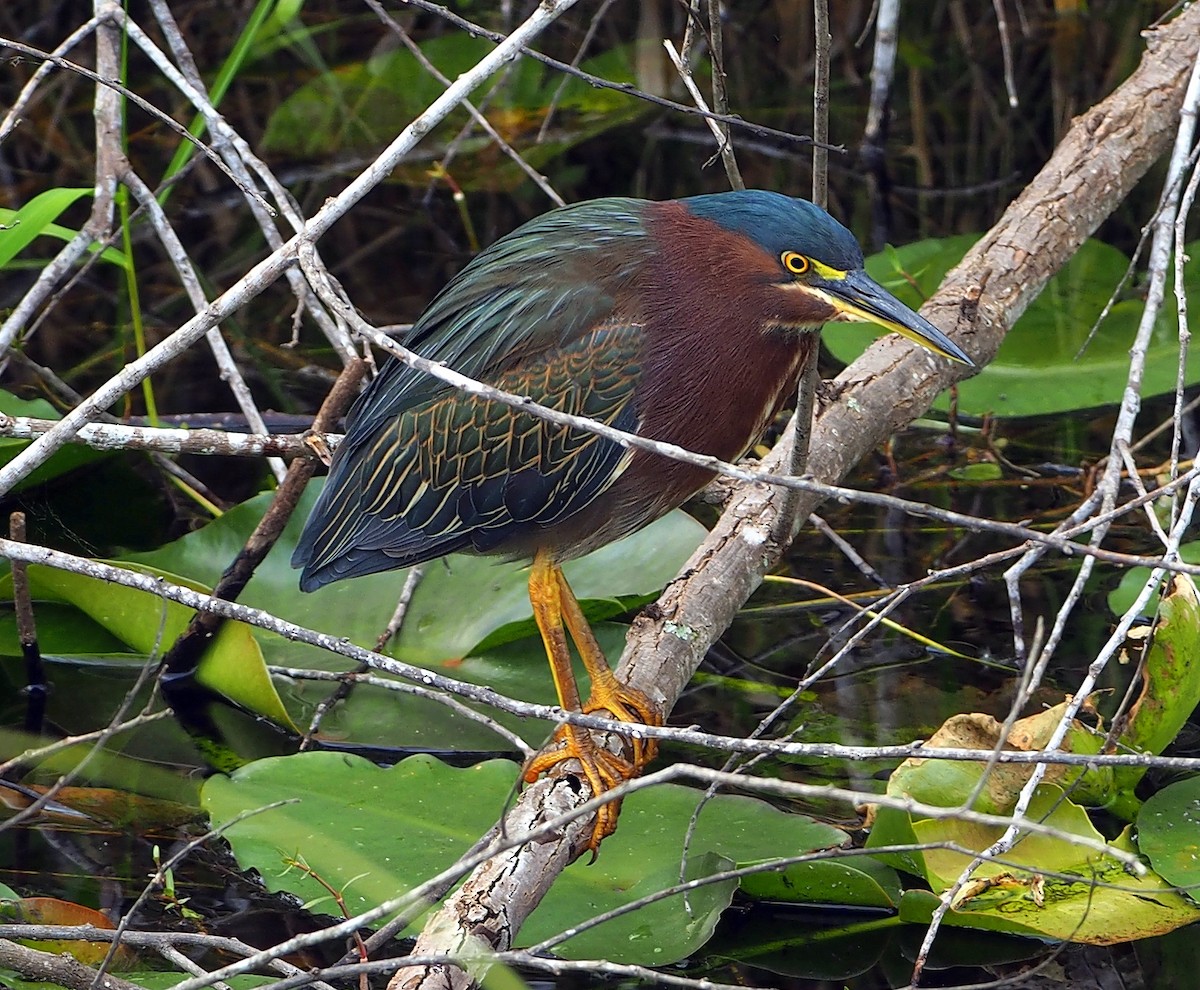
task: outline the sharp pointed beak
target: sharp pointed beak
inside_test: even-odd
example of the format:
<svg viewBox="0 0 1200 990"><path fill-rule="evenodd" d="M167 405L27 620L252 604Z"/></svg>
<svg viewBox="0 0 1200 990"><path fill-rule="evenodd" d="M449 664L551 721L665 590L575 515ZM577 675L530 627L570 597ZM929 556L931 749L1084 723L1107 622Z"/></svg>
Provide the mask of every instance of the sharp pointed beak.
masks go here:
<svg viewBox="0 0 1200 990"><path fill-rule="evenodd" d="M974 367L974 363L961 348L925 319L902 303L863 271L849 271L844 278L821 281L820 286L829 302L839 310L841 320L874 323L904 336L937 354L970 367Z"/></svg>

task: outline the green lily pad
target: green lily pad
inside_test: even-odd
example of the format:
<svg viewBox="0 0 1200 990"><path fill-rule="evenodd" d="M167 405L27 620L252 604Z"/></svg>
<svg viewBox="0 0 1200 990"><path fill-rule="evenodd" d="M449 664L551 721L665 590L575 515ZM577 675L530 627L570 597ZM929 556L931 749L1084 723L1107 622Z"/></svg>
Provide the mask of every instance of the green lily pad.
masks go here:
<svg viewBox="0 0 1200 990"><path fill-rule="evenodd" d="M438 752L482 752L508 756L513 751L509 741L499 738L489 727L429 698L400 694L370 685L358 685L350 697L327 713L321 724L321 738L364 745ZM425 666L429 669L461 681L489 687L507 696L540 704L558 704L541 638L534 636L466 657ZM316 648L302 647L273 636L259 637L268 663L322 670L345 670L346 661ZM292 680L277 685L297 724L307 724L318 704L330 695L329 682ZM546 741L553 728L544 721L524 718L488 708L486 715L538 748ZM629 627L607 621L591 627L607 657L619 656ZM588 683L584 669L576 657L574 671L584 694Z"/></svg>
<svg viewBox="0 0 1200 990"><path fill-rule="evenodd" d="M1038 870L1068 872L1097 855L1062 838L1039 833L1033 833L1021 838L1011 853L1004 855L1005 863L986 862L977 867L974 876L995 877L1010 872L1014 863ZM1095 829L1083 808L1064 798L1062 789L1051 785L1042 785L1029 807L1028 817L1059 830L1066 836L1078 835L1101 841L1103 837ZM984 850L1003 833L1000 827L953 819L923 819L912 824L919 842L949 842L971 850ZM953 849L931 848L922 852L925 877L936 893L951 887L970 861L970 857Z"/></svg>
<svg viewBox="0 0 1200 990"><path fill-rule="evenodd" d="M995 359L976 376L957 384L958 412L968 415L1027 416L1059 413L1121 402L1129 365L1128 351L1143 309L1140 299L1118 300L1090 343L1086 337L1127 270L1128 260L1117 248L1089 239L1046 286L1007 335ZM868 272L908 305L918 308L978 238L973 234L939 240L927 240L872 256L866 264ZM1174 391L1178 364L1178 333L1172 313L1160 313L1147 354L1142 396L1146 397ZM850 364L873 340L872 334L847 325L833 325L823 333L824 343L838 359ZM1192 260L1184 267L1189 289L1200 290L1200 253L1194 243L1187 248ZM1200 356L1193 348L1187 361L1187 383L1200 382ZM948 396L939 398L937 408L949 408Z"/></svg>
<svg viewBox="0 0 1200 990"><path fill-rule="evenodd" d="M1102 945L1164 933L1200 918L1200 912L1155 873L1139 878L1127 873L1120 860L1080 845L1076 838L1096 843L1103 839L1075 797L1102 805L1113 799L1114 775L1071 767L1051 767L1050 774L1060 783L1041 783L1026 815L1055 829L1057 834L1027 833L998 861L986 861L975 867L969 883L958 893L948 920L959 925ZM918 819L898 808L878 808L866 846L882 861L923 878L934 895L905 892L899 910L905 920L926 921L938 895L952 887L978 854L991 847L1004 829L952 817ZM966 805L978 789L974 809L1007 815L1032 770L1026 766L909 758L888 780L888 796L950 809ZM993 748L998 735L990 716L966 715L950 718L930 741L930 746ZM1017 722L1005 741L1010 748L1039 751L1063 714L1061 705ZM1071 752L1096 752L1098 739L1080 726L1071 727L1063 747ZM887 852L889 845L922 845L917 851ZM1121 850L1134 850L1126 832L1113 845Z"/></svg>
<svg viewBox="0 0 1200 990"><path fill-rule="evenodd" d="M490 648L534 634L528 595L528 571L525 563L462 554L426 564L423 577L412 598L400 636L389 652L398 658L412 663L431 664L464 657L484 644ZM362 646L372 646L390 619L407 571L398 571L339 582L307 595L299 591L298 574L289 564L304 520L311 511L320 485L311 483L287 529L244 590L240 601L294 622L346 638ZM706 530L685 513L676 511L630 537L566 565L565 572L592 622L621 613L657 592L671 580L702 539ZM272 496L263 494L242 504L203 528L157 550L130 555L126 558L213 585L255 526Z"/></svg>
<svg viewBox="0 0 1200 990"><path fill-rule="evenodd" d="M1114 857L1098 854L1071 841L1072 835L1098 842L1102 839L1083 808L1068 799L1061 788L1047 783L1039 786L1027 816L1057 829L1060 835L1027 834L998 862L984 862L974 870L971 881L947 915L947 923L1002 932L1106 945L1161 934L1200 919L1200 910L1182 897L1156 872L1135 878ZM926 924L938 902L937 895L950 888L969 864L972 856L945 847L949 845L982 853L998 839L1004 829L951 818L916 820L898 809L881 809L867 844L880 859L921 876L934 892L905 891L899 908L902 920ZM919 852L887 853L881 848L893 843L922 843L927 847ZM1127 831L1111 844L1120 850L1135 851Z"/></svg>
<svg viewBox="0 0 1200 990"><path fill-rule="evenodd" d="M91 742L82 742L56 750L33 761L23 760L27 768L21 783L34 788L51 784L64 774L72 774L76 781L125 793L125 798L115 795L107 810L112 813L124 799L131 809L132 821L115 822L123 827L135 828L134 821L154 827L158 822L140 817L141 812L159 808L165 817L179 818L170 808L180 812L190 806L197 818L200 780L170 768L195 764L195 749L173 721L166 719L142 727L134 733L121 733L100 750ZM0 726L0 759L8 760L44 746L44 739L18 729ZM106 724L113 708L100 709L98 704L96 712L74 712L88 731ZM74 687L67 678L58 676L57 665L50 670L56 690L65 682L64 692ZM54 720L74 727L67 717ZM99 680L117 680L106 672ZM79 809L90 813L94 809L84 804ZM81 708L74 694L74 709ZM22 806L20 800L14 800L14 807ZM102 805L100 818L107 816ZM50 708L51 718L59 713ZM127 687L128 681L117 681Z"/></svg>
<svg viewBox="0 0 1200 990"><path fill-rule="evenodd" d="M1155 626L1142 677L1142 691L1128 713L1127 724L1120 740L1122 750L1154 754L1161 754L1174 740L1200 702L1200 596L1191 577L1182 573L1172 576L1160 605L1159 619ZM1147 767L1114 767L1114 779L1117 789L1132 798L1134 788L1144 775Z"/></svg>
<svg viewBox="0 0 1200 990"><path fill-rule="evenodd" d="M910 849L918 844L912 818L907 812L895 807L880 806L875 811L871 821L866 846L879 861L912 876L925 877L925 866L921 853ZM905 851L888 851L902 847Z"/></svg>
<svg viewBox="0 0 1200 990"><path fill-rule="evenodd" d="M186 628L195 611L146 592L82 575L39 565L28 566L31 593L35 599L44 598L73 605L102 628L139 654L139 660L167 649ZM247 625L228 621L222 625L205 652L197 670L197 681L240 705L283 726L295 729L267 673L261 652ZM184 578L162 571L150 571L171 582L200 590L208 590Z"/></svg>
<svg viewBox="0 0 1200 990"><path fill-rule="evenodd" d="M1143 586L1151 574L1151 567L1133 567L1125 571L1119 584L1108 594L1108 606L1115 615L1123 615L1134 603ZM1179 554L1181 561L1190 564L1200 564L1200 541L1181 544ZM1147 615L1154 611L1154 601L1152 597L1146 607Z"/></svg>
<svg viewBox="0 0 1200 990"><path fill-rule="evenodd" d="M242 867L258 869L270 889L286 889L307 902L327 896L323 888L297 870L286 870L284 860L299 856L328 883L344 891L350 911L356 912L404 892L450 864L496 821L513 792L520 768L511 762L491 761L466 769L453 769L428 756L415 756L385 771L362 759L326 753L306 753L252 763L228 777L216 776L205 783L201 802L218 826L239 813L284 798L297 798L297 803L258 814L230 828L226 834ZM626 798L617 834L606 840L597 864L573 863L520 932L523 945L543 941L600 913L677 883L684 837L701 792L684 787L662 786ZM686 956L705 942L737 886L729 881L704 886L689 895L690 914L676 895L577 935L554 949L572 958L602 956L628 962L667 964ZM786 814L759 800L721 795L704 806L690 850L688 876L697 876L738 863L841 845L843 832L802 816Z"/></svg>
<svg viewBox="0 0 1200 990"><path fill-rule="evenodd" d="M1181 887L1191 888L1187 892L1192 900L1200 900L1197 891L1200 887L1200 777L1193 777L1172 784L1150 797L1143 805L1137 819L1137 834L1138 848L1149 860L1155 871L1171 883Z"/></svg>
<svg viewBox="0 0 1200 990"><path fill-rule="evenodd" d="M744 877L741 882L743 893L755 899L797 903L826 903L844 906L885 908L894 910L899 904L902 892L898 876L892 868L869 856L855 855L842 858L794 864L781 871L764 872Z"/></svg>
<svg viewBox="0 0 1200 990"><path fill-rule="evenodd" d="M1160 875L1152 871L1141 877L1132 876L1117 859L1095 853L1068 841L1071 835L1101 838L1082 809L1065 799L1059 788L1047 785L1037 791L1029 815L1065 832L1064 838L1028 834L998 863L984 863L973 873L973 880L947 915L947 923L990 930L1099 945L1107 945L1159 935L1200 920L1200 909L1178 894ZM934 896L950 887L970 861L966 855L945 849L930 848L924 854L934 894L907 891L901 905L902 919L925 924L939 900ZM931 843L953 842L981 852L1002 834L1002 829L953 820L929 820L913 825L919 840ZM1127 830L1110 844L1123 851L1135 852Z"/></svg>
<svg viewBox="0 0 1200 990"><path fill-rule="evenodd" d="M61 657L113 655L128 651L129 646L103 628L75 607L61 603L44 601L38 603L35 611L39 646L43 654ZM10 607L0 608L0 654L16 656L21 650L14 610ZM0 595L11 600L12 588L10 575L5 575L0 581Z"/></svg>
<svg viewBox="0 0 1200 990"><path fill-rule="evenodd" d="M108 916L91 907L54 897L27 897L13 900L0 900L0 921L6 924L90 927L112 931L116 926ZM33 949L55 954L68 954L86 966L96 966L105 960L110 948L108 943L67 939L23 939L19 942ZM119 972L130 968L139 960L139 954L128 946L119 945L110 963L110 969Z"/></svg>
<svg viewBox="0 0 1200 990"><path fill-rule="evenodd" d="M923 803L940 807L965 805L978 788L979 792L972 807L976 811L1003 815L1011 809L1032 772L1030 764L1000 764L987 770L987 777L983 787L978 787L986 765L976 762L913 757L905 760L888 779L887 792L890 796L912 798ZM994 749L999 741L1002 725L991 716L975 712L950 717L926 742L928 749L946 748ZM1088 769L1061 765L1048 768L1046 779L1070 788L1074 799L1081 804L1105 805L1111 797L1112 773L1108 768ZM1065 703L1019 720L1013 726L1005 742L1005 748L1029 752L1042 749L1064 715ZM1066 752L1098 753L1102 739L1078 723L1074 723L1061 746Z"/></svg>

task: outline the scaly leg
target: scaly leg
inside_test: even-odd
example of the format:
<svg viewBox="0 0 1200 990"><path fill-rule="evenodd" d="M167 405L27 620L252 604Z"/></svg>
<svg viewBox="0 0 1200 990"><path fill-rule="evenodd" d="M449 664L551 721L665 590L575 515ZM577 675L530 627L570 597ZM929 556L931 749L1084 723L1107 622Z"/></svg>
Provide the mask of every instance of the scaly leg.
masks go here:
<svg viewBox="0 0 1200 990"><path fill-rule="evenodd" d="M624 684L615 677L561 569L556 568L563 617L590 677L592 688L589 698L581 708L584 713L607 712L620 722L639 722L653 726L661 726L663 722L662 710L641 691ZM633 755L633 776L637 776L647 764L655 758L657 751L657 741L652 738L642 739L635 736L631 740Z"/></svg>
<svg viewBox="0 0 1200 990"><path fill-rule="evenodd" d="M650 724L662 724L656 708L643 694L620 685L612 674L557 564L544 552L536 554L529 578L530 596L534 614L546 650L561 708L568 711L607 711L620 721L644 721ZM651 744L635 739L633 764L597 745L586 729L564 724L555 735L565 745L534 758L527 766L523 778L532 783L540 774L569 759L578 759L595 797L638 775L653 753ZM593 678L593 692L587 707L581 705L570 657L564 626L564 618ZM620 802L611 802L599 809L589 847L594 857L602 840L615 831Z"/></svg>

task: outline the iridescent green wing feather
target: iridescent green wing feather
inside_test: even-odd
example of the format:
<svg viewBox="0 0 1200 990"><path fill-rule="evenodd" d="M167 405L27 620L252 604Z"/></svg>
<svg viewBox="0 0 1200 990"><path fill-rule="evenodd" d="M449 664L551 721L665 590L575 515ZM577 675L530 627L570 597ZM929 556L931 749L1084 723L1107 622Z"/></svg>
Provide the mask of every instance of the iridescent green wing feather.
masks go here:
<svg viewBox="0 0 1200 990"><path fill-rule="evenodd" d="M326 484L292 560L304 569L301 585L308 590L340 578L394 568L465 549L502 552L585 507L611 484L627 459L624 448L583 431L557 427L498 403L481 402L393 361L356 403ZM637 426L634 392L640 370L641 326L625 312L614 292L634 298L633 273L649 249L632 201L596 201L545 215L494 245L448 285L419 320L406 344L425 356L553 408L594 418L626 430Z"/></svg>
<svg viewBox="0 0 1200 990"><path fill-rule="evenodd" d="M390 420L368 444L361 446L328 500L322 495L321 514L314 512L304 536L310 549L301 585L310 589L343 578L404 566L460 550L499 552L536 541L536 534L587 506L616 479L629 457L624 447L587 431L553 424L500 403L452 392ZM633 388L639 374L641 331L636 325L611 325L537 360L531 360L494 380L495 385L561 411L593 418L627 431L637 427ZM591 361L595 346L603 349L604 362Z"/></svg>
<svg viewBox="0 0 1200 990"><path fill-rule="evenodd" d="M629 285L654 248L642 224L643 200L612 198L583 202L541 215L490 246L454 277L425 310L402 343L415 352L478 380L507 371L531 356L569 343L616 316L615 289ZM391 360L358 399L347 417L347 442L353 444L373 434L378 424L453 388L440 381Z"/></svg>

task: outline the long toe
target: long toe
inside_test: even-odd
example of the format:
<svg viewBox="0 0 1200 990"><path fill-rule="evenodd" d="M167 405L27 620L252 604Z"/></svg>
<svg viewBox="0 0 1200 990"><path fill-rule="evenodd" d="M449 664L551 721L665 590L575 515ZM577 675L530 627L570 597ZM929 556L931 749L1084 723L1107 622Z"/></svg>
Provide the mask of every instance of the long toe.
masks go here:
<svg viewBox="0 0 1200 990"><path fill-rule="evenodd" d="M658 727L663 725L663 711L643 692L612 678L610 682L595 684L592 693L582 707L584 714L603 712L624 723L640 723L650 726ZM657 755L657 740L633 734L630 738L634 776L638 775Z"/></svg>
<svg viewBox="0 0 1200 990"><path fill-rule="evenodd" d="M557 748L539 754L527 763L523 776L526 783L532 783L540 775L569 760L577 760L595 798L601 796L626 781L638 776L641 768L595 744L585 730L563 725L555 735L559 743ZM615 832L620 809L620 800L612 800L598 808L592 834L587 845L594 861L602 840Z"/></svg>

